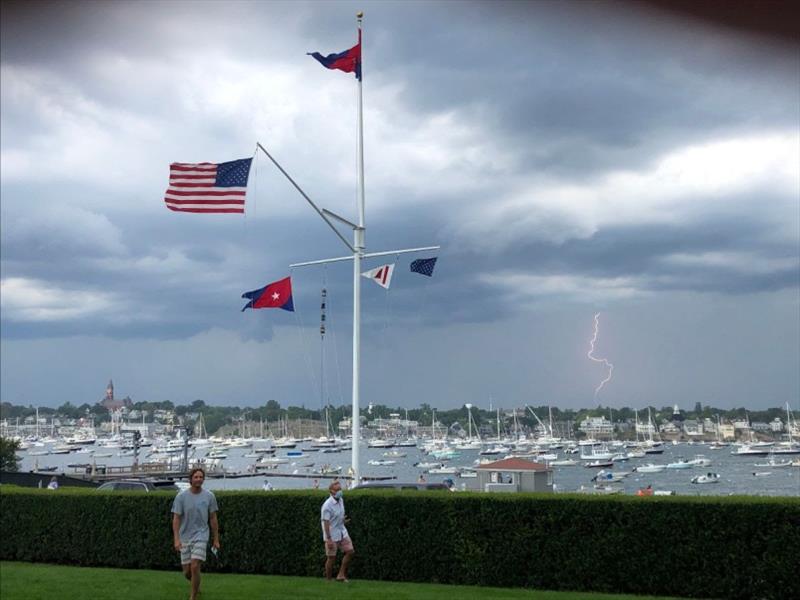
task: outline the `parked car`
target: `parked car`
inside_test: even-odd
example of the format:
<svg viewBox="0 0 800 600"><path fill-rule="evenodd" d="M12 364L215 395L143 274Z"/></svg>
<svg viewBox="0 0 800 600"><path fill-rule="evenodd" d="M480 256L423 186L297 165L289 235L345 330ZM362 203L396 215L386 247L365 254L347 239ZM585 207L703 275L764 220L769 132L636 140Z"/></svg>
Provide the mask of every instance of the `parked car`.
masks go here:
<svg viewBox="0 0 800 600"><path fill-rule="evenodd" d="M165 480L164 481L154 480L120 479L106 482L96 488L97 491L138 491L142 492L161 491L178 491L178 488L173 481Z"/></svg>

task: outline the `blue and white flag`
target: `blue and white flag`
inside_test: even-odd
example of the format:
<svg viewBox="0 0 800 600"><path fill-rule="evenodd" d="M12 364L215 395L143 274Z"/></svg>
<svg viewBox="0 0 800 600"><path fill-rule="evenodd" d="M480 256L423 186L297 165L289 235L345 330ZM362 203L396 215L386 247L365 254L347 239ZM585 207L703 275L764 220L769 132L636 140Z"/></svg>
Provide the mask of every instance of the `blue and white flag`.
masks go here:
<svg viewBox="0 0 800 600"><path fill-rule="evenodd" d="M410 268L411 272L415 272L423 275L431 277L438 257L432 257L434 258L420 259L415 260L411 263Z"/></svg>

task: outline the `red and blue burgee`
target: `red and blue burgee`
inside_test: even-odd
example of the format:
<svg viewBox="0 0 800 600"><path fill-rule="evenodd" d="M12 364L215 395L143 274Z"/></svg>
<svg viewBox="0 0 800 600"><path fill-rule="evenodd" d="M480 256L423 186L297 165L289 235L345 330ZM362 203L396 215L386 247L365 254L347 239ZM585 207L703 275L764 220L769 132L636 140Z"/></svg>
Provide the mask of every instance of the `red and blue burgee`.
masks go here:
<svg viewBox="0 0 800 600"><path fill-rule="evenodd" d="M249 303L243 307L242 312L248 308L256 309L263 308L279 308L289 311L294 311L293 304L291 282L291 277L287 277L283 279L269 284L262 288L242 294L242 298L250 299Z"/></svg>
<svg viewBox="0 0 800 600"><path fill-rule="evenodd" d="M334 69L346 72L354 72L358 80L362 80L361 69L361 31L359 28L359 36L358 43L353 47L345 51L339 53L322 56L319 52L307 53L318 61L324 66L329 69Z"/></svg>

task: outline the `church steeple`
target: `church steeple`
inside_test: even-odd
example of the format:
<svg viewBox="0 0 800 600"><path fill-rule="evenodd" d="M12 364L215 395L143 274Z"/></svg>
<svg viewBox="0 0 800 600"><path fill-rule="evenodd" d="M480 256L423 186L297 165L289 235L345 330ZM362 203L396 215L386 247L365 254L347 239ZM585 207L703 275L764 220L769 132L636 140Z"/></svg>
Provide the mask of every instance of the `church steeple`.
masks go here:
<svg viewBox="0 0 800 600"><path fill-rule="evenodd" d="M109 380L109 382L106 391L106 395L105 399L108 400L114 400L114 393L113 380Z"/></svg>

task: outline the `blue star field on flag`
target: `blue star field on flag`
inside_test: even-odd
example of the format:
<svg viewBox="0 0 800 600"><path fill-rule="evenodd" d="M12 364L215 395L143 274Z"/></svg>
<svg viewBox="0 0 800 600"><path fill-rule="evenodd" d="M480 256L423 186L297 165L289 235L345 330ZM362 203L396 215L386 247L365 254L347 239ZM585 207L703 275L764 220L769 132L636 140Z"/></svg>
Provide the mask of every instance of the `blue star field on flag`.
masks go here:
<svg viewBox="0 0 800 600"><path fill-rule="evenodd" d="M415 272L423 275L431 277L438 257L432 257L434 258L420 259L414 260L410 265L411 272Z"/></svg>

